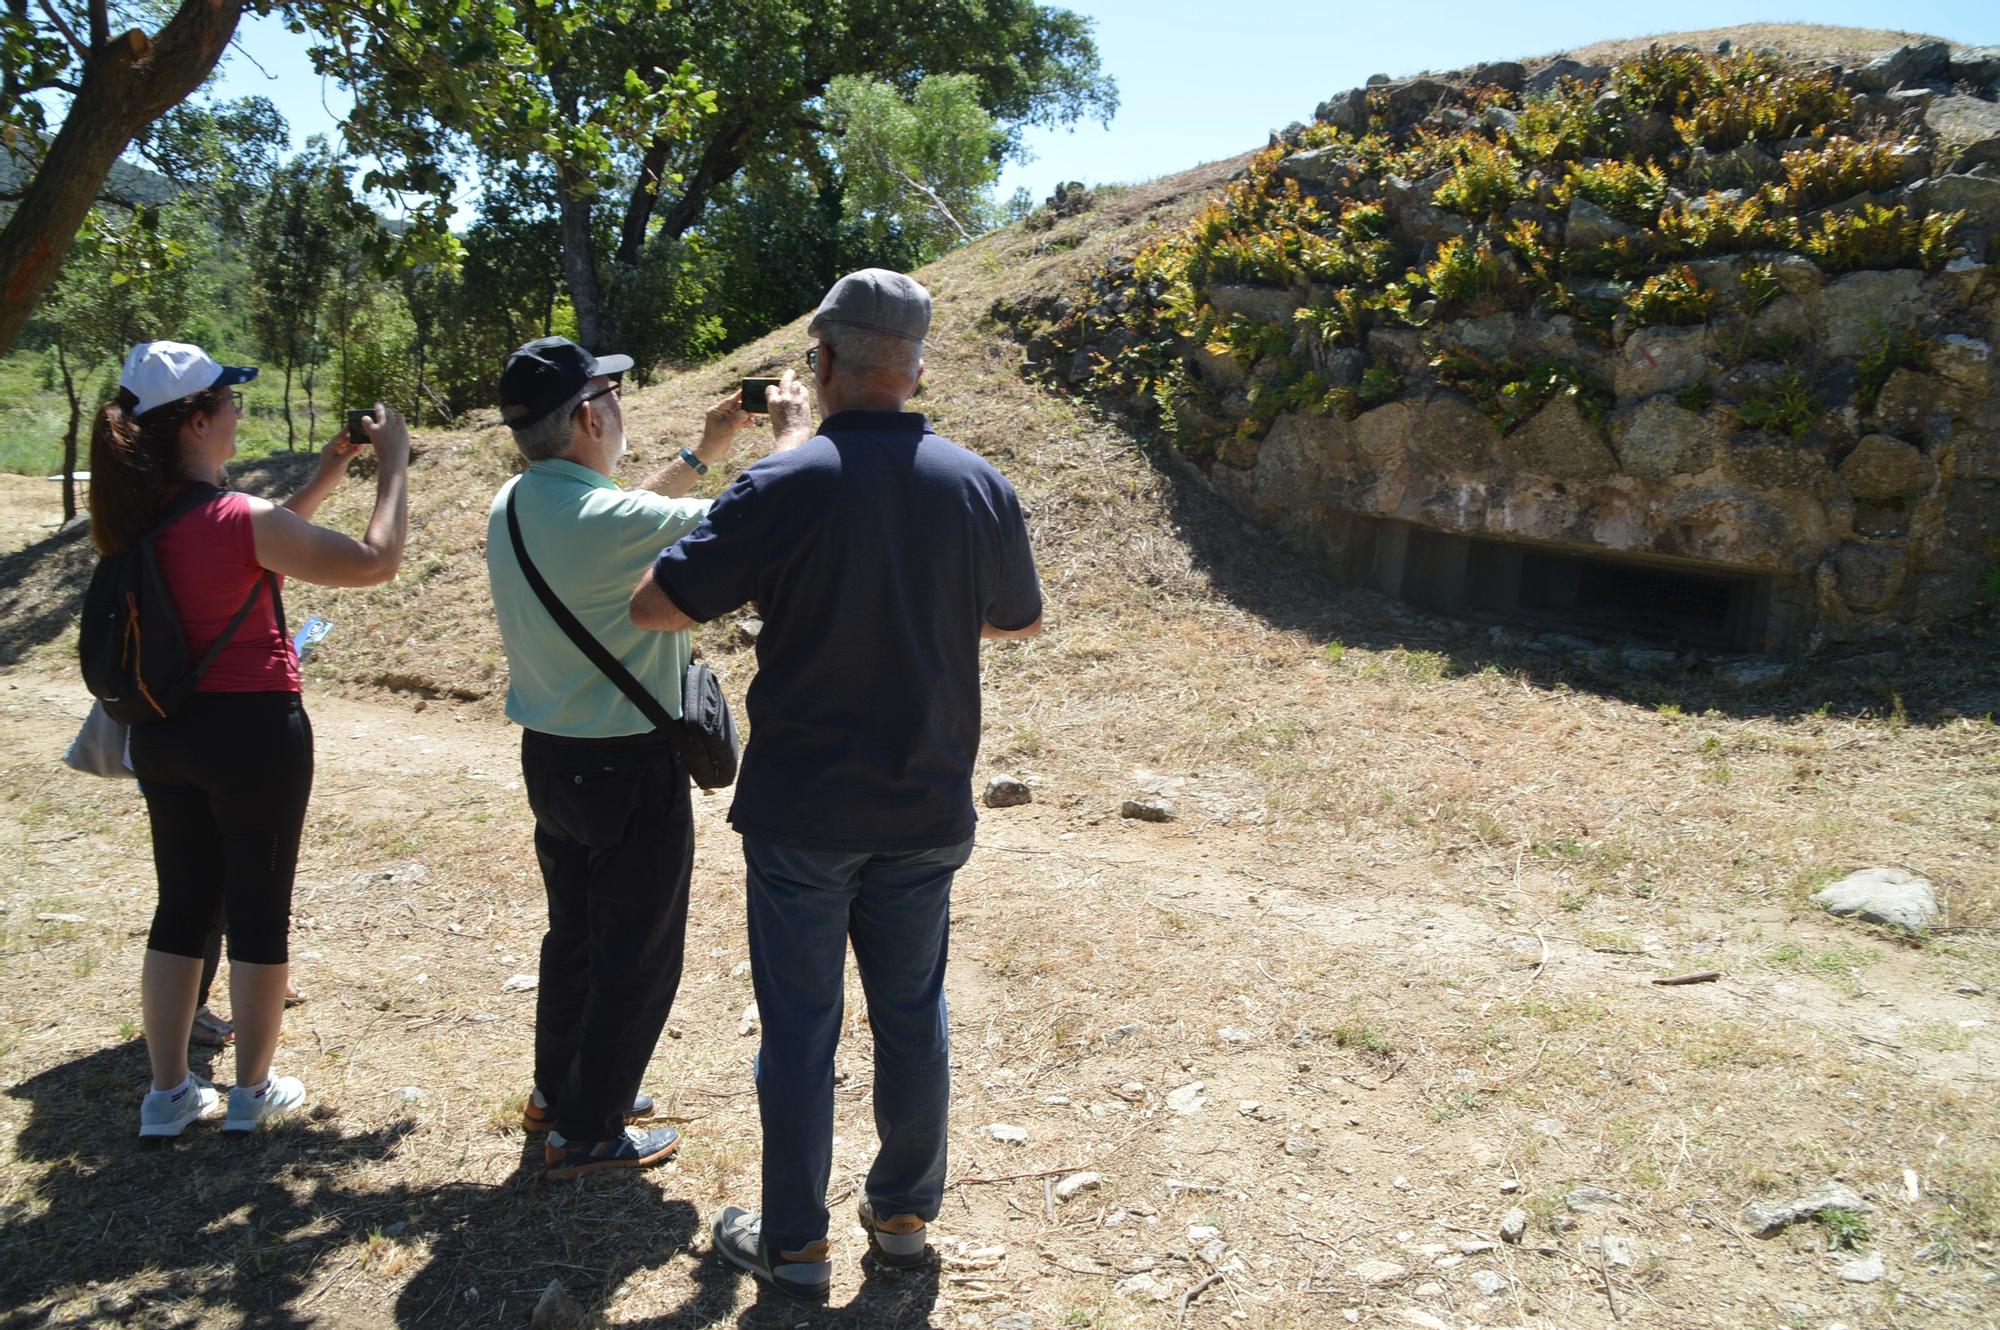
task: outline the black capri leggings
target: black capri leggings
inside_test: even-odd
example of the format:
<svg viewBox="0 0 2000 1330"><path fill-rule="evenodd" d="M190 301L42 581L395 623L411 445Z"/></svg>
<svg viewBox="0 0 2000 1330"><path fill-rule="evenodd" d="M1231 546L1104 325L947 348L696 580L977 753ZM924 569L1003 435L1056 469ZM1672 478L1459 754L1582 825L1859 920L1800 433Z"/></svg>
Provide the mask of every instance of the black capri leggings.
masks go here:
<svg viewBox="0 0 2000 1330"><path fill-rule="evenodd" d="M202 957L212 931L226 920L230 959L248 964L286 963L291 894L313 774L313 743L310 723L297 692L197 694L181 714L132 728L130 758L149 812L159 897L148 939L148 948L193 959Z"/></svg>

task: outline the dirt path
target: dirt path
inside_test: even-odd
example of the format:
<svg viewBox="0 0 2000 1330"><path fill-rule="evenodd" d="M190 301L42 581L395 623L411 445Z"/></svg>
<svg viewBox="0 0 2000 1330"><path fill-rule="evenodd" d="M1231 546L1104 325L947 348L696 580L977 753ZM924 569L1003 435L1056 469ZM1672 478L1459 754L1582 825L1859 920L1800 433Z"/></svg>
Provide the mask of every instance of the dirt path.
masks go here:
<svg viewBox="0 0 2000 1330"><path fill-rule="evenodd" d="M867 1041L856 998L841 1059L835 1323L859 1325L1162 1325L1198 1325L1654 1325L1991 1324L1990 1256L1968 1244L1958 1264L1913 1254L1936 1240L1889 1159L1917 1169L1919 1189L1993 1122L1991 999L1959 988L1924 952L1886 953L1853 992L1746 961L1776 929L1823 947L1839 939L1774 912L1636 924L1631 948L1582 934L1546 902L1548 869L1474 853L1449 870L1352 844L1300 846L1251 825L1129 823L1051 793L1030 807L988 814L957 895L952 984L957 1093L944 1266L934 1279L861 1279L843 1215L870 1148ZM319 776L298 896L294 955L312 1000L289 1019L281 1060L313 1089L312 1120L245 1144L197 1134L170 1151L138 1151L125 1131L144 1073L133 988L151 898L144 823L129 786L72 776L51 761L84 708L69 681L13 675L0 688L4 760L0 1065L5 1301L48 1323L518 1325L552 1278L613 1325L795 1324L716 1268L699 1224L720 1202L753 1194L756 1154L739 875L720 800L697 797L700 839L687 980L648 1082L690 1138L676 1166L570 1189L543 1184L513 1120L527 1077L532 995L502 991L510 975L533 972L541 909L509 728L443 707L315 697ZM1772 1148L1862 1187L1893 1282L1845 1283L1820 1225L1763 1244L1744 1238L1735 1212L1750 1195L1798 1183ZM1649 979L1700 961L1729 972L1720 984L1662 989ZM1532 1220L1523 1246L1488 1245L1515 1204ZM1087 1169L1103 1181L1055 1202L1053 1182ZM994 1140L992 1123L1025 1128L1025 1145Z"/></svg>

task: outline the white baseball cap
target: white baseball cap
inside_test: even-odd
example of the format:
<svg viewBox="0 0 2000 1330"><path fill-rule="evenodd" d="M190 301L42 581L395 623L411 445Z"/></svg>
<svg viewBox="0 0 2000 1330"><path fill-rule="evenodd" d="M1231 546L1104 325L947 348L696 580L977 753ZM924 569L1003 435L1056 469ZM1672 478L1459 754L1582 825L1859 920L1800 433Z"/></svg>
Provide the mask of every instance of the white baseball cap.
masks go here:
<svg viewBox="0 0 2000 1330"><path fill-rule="evenodd" d="M256 367L221 366L199 348L190 344L157 340L135 345L124 361L119 384L138 399L133 415L142 415L155 408L211 388L251 381L259 374Z"/></svg>

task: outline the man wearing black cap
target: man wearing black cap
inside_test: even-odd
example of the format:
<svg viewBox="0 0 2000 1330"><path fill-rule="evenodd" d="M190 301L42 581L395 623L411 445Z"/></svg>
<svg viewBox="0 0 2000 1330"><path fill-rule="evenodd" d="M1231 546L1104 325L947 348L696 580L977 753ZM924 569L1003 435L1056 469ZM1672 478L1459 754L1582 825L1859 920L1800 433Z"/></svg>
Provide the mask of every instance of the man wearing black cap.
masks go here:
<svg viewBox="0 0 2000 1330"><path fill-rule="evenodd" d="M595 357L566 338L544 338L511 354L501 380L502 415L529 466L500 490L489 515L487 566L510 672L506 714L523 728L522 765L549 910L537 991L534 1089L524 1110L524 1130L549 1133L543 1157L550 1177L657 1164L678 1148L674 1129L628 1127L653 1107L638 1090L680 982L693 848L689 782L668 742L619 688L602 674L546 607L516 549L517 536L535 573L574 618L677 718L690 647L687 634L648 634L631 626L624 606L631 579L661 547L696 526L710 505L683 497L707 469L727 456L749 417L735 392L708 410L701 439L629 491L611 477L626 448L618 378L633 362L624 355ZM811 433L806 394L789 376L768 395L779 446L795 446Z"/></svg>
<svg viewBox="0 0 2000 1330"><path fill-rule="evenodd" d="M980 735L979 640L1039 632L1043 601L1021 509L1012 487L988 463L933 433L923 415L903 411L920 379L931 297L909 276L871 268L845 277L830 290L807 330L817 343L807 355L826 416L812 440L742 471L698 527L662 553L630 597L633 623L672 634L754 600L765 619L747 703L751 730L730 818L744 840L753 980L764 1032L755 1071L764 1141L761 1212L727 1206L712 1225L717 1250L735 1264L802 1301L826 1297L831 1273L826 1195L831 1165L834 1055L841 1031L845 950L850 939L865 992L874 1053L874 1115L880 1144L859 1204L873 1258L895 1267L922 1264L944 1187L949 1084L944 980L950 884L972 849L971 773Z"/></svg>

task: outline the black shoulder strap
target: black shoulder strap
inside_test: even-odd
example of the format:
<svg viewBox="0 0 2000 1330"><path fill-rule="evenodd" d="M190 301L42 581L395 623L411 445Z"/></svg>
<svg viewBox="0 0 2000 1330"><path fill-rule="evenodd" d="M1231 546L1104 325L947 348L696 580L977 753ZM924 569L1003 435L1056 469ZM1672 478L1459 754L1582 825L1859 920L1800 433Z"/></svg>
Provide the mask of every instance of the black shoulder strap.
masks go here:
<svg viewBox="0 0 2000 1330"><path fill-rule="evenodd" d="M245 600L199 662L185 678L183 686L191 691L233 637L255 605L259 592L269 586L275 617L281 638L289 639L277 576L267 570L263 578L254 584ZM216 486L199 482L190 482L182 493L166 505L143 538L149 541L188 513L224 492Z"/></svg>
<svg viewBox="0 0 2000 1330"><path fill-rule="evenodd" d="M527 552L516 514L517 483L509 492L505 508L513 550L523 573L545 608L577 648L661 731L678 747L682 739L681 725L614 655L585 628L546 583Z"/></svg>

